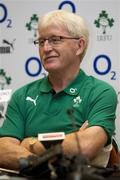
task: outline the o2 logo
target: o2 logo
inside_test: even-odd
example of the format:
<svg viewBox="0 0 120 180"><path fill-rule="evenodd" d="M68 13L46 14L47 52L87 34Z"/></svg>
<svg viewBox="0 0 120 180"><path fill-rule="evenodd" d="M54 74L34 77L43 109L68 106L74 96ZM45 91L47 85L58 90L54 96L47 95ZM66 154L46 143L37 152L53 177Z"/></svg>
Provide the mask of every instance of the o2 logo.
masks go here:
<svg viewBox="0 0 120 180"><path fill-rule="evenodd" d="M101 75L105 75L109 73L113 74L111 76L111 80L116 80L116 72L115 71L111 71L112 63L111 64L111 60L107 55L101 54L103 55L98 55L94 60L93 65L94 71L95 69L96 74ZM99 61L102 61L106 63L106 66L103 70L103 67L101 71L100 68L98 64L101 62Z"/></svg>
<svg viewBox="0 0 120 180"><path fill-rule="evenodd" d="M71 1L66 0L66 1L61 2L58 8L58 9L62 9L63 7L67 5L68 6L69 5L72 10L73 14L74 13L76 12L76 8L73 2Z"/></svg>
<svg viewBox="0 0 120 180"><path fill-rule="evenodd" d="M6 6L4 4L0 3L0 23L2 23L6 21L7 23L6 27L9 28L13 27L12 26L12 20L11 19L7 19L8 15L8 11Z"/></svg>
<svg viewBox="0 0 120 180"><path fill-rule="evenodd" d="M42 69L42 66L39 58L35 57L29 57L31 58L27 59L25 66L25 70L28 75L33 77L37 76L41 73ZM31 66L35 65L37 68L38 69L34 71L36 72L31 72L33 71L32 68L29 67L33 67Z"/></svg>

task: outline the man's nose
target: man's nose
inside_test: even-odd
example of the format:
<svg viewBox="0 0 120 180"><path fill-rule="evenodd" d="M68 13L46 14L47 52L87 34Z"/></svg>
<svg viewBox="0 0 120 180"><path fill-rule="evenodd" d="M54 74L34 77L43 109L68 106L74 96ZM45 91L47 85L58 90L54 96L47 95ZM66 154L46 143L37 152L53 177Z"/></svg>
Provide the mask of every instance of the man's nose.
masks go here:
<svg viewBox="0 0 120 180"><path fill-rule="evenodd" d="M45 40L43 47L43 48L45 51L49 51L52 50L52 46L48 40Z"/></svg>

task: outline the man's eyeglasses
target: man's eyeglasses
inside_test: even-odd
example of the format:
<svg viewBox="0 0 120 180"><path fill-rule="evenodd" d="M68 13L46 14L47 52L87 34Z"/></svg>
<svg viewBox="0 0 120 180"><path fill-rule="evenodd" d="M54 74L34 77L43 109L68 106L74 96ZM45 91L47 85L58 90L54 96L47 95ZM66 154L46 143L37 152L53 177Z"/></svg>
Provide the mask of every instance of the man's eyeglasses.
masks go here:
<svg viewBox="0 0 120 180"><path fill-rule="evenodd" d="M62 40L67 39L76 39L77 40L81 38L79 37L72 37L58 36L52 36L48 38L40 38L34 41L35 46L37 44L40 46L38 47L43 47L46 40L48 40L48 43L52 46L60 44L62 41Z"/></svg>

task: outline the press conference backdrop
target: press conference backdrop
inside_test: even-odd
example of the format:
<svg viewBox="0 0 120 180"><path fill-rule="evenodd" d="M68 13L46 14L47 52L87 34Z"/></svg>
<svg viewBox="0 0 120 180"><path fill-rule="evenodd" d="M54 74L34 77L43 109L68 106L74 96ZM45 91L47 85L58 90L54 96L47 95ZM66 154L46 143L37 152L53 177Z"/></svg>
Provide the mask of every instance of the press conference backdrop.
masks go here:
<svg viewBox="0 0 120 180"><path fill-rule="evenodd" d="M93 75L99 79L106 81L112 85L115 89L118 95L118 103L116 125L116 138L120 147L120 111L119 107L120 101L120 0L0 0L0 89L12 89L13 92L18 88L25 84L40 78L46 76L46 73L42 66L38 51L33 42L38 36L37 31L37 27L38 17L49 11L57 9L63 9L80 15L85 18L88 24L90 32L90 44L86 55L81 65L81 66L88 74Z"/></svg>

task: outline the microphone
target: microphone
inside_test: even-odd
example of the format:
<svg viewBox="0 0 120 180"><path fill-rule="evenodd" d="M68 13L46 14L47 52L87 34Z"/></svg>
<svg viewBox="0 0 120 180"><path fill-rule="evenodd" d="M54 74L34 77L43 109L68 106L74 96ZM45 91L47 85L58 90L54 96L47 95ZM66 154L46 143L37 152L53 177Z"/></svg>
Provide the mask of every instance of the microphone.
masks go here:
<svg viewBox="0 0 120 180"><path fill-rule="evenodd" d="M73 114L74 114L74 109L73 108L67 109L67 113L72 124L73 129L74 127L75 133L74 131L76 140L77 143L77 146L79 154L75 156L77 157L75 158L76 160L75 164L77 164L77 169L79 166L80 170L83 166L89 165L89 160L84 156L82 152L81 147L79 140L79 136L78 136L77 132L79 129L76 124L76 120Z"/></svg>
<svg viewBox="0 0 120 180"><path fill-rule="evenodd" d="M44 145L46 149L48 149L53 146L57 144L61 144L65 137L65 133L63 132L54 132L50 133L39 133L38 136L38 141L39 141Z"/></svg>
<svg viewBox="0 0 120 180"><path fill-rule="evenodd" d="M72 107L71 109L67 109L67 113L72 124L73 129L74 127L75 132L75 136L76 140L79 153L81 153L81 148L78 135L77 133L78 129L75 122L76 122L76 120L73 114L74 113L74 109Z"/></svg>

